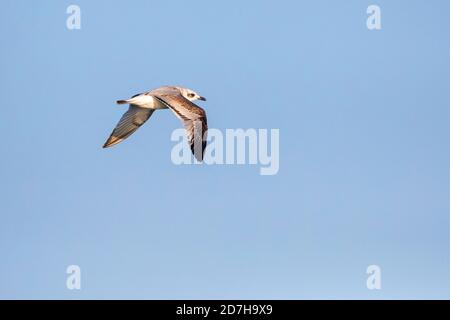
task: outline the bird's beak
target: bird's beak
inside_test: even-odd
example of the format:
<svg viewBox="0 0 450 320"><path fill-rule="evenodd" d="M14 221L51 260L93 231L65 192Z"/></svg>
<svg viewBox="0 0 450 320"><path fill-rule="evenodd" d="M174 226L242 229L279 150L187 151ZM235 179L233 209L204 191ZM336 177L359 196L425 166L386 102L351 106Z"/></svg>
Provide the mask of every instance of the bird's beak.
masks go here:
<svg viewBox="0 0 450 320"><path fill-rule="evenodd" d="M206 98L201 96L200 95L199 100L204 101L206 101Z"/></svg>

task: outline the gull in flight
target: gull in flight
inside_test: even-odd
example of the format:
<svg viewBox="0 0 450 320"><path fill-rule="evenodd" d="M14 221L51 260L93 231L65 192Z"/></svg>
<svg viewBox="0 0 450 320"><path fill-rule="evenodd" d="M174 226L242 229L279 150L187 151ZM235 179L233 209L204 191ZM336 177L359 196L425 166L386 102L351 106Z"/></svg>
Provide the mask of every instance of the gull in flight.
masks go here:
<svg viewBox="0 0 450 320"><path fill-rule="evenodd" d="M158 109L170 109L182 122L186 130L189 143L193 154L198 161L202 161L204 152L206 145L207 121L206 114L204 110L192 102L196 100L206 101L207 100L192 90L185 88L173 86L164 86L154 90L138 94L126 100L118 100L116 104L130 104L129 108L121 118L108 139L103 146L103 148L108 148L121 142L127 138L149 119L153 112Z"/></svg>

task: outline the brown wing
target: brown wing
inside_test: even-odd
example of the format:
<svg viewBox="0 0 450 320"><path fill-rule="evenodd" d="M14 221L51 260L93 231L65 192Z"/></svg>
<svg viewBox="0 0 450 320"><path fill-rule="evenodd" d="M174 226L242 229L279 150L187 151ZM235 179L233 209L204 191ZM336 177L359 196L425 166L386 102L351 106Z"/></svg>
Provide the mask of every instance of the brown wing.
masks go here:
<svg viewBox="0 0 450 320"><path fill-rule="evenodd" d="M207 119L205 111L200 107L185 98L180 94L172 95L174 94L161 94L153 96L168 106L182 122L187 132L187 136L193 155L198 161L202 161L207 141Z"/></svg>
<svg viewBox="0 0 450 320"><path fill-rule="evenodd" d="M123 141L133 133L143 124L147 121L152 114L154 110L150 109L142 108L134 105L130 105L129 109L124 114L121 118L113 131L108 139L103 146L103 148L110 147Z"/></svg>

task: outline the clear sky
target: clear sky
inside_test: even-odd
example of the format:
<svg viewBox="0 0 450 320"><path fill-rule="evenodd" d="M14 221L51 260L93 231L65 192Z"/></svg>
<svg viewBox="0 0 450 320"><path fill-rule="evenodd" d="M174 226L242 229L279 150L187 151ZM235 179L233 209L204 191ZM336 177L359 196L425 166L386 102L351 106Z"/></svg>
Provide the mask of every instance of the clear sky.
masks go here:
<svg viewBox="0 0 450 320"><path fill-rule="evenodd" d="M342 1L86 1L23 1L3 0L0 15L0 90L2 98L0 175L0 298L41 298L74 299L107 298L185 299L422 298L450 298L450 1ZM261 176L256 165L174 165L170 158L172 131L182 125L169 110L158 111L137 133L120 145L106 150L101 147L126 107L115 105L115 100L167 84L178 84L194 89L209 100L200 104L206 109L210 128L276 128L280 130L280 170L276 176ZM366 8L373 3L381 6L382 30L368 31ZM381 267L382 290L366 289L366 267L373 264ZM66 289L66 267L73 264L81 267L81 291ZM81 7L81 30L66 29L66 8L72 3Z"/></svg>

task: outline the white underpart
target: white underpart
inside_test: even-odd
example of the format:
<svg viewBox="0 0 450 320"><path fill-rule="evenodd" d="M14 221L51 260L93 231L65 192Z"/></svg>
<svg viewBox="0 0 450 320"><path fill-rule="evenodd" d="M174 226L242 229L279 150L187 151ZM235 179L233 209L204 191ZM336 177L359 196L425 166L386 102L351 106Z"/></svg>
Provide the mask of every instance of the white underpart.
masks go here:
<svg viewBox="0 0 450 320"><path fill-rule="evenodd" d="M161 103L153 97L149 95L140 95L133 98L126 100L130 104L136 105L143 108L154 109L168 109L165 105Z"/></svg>

